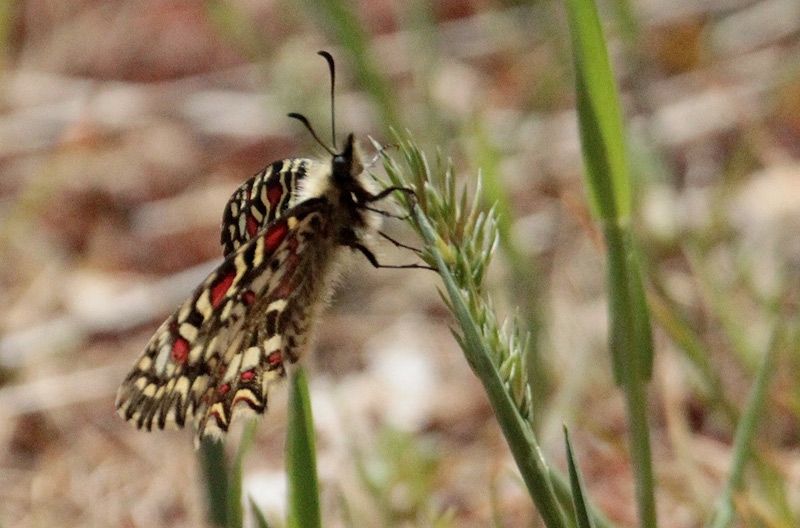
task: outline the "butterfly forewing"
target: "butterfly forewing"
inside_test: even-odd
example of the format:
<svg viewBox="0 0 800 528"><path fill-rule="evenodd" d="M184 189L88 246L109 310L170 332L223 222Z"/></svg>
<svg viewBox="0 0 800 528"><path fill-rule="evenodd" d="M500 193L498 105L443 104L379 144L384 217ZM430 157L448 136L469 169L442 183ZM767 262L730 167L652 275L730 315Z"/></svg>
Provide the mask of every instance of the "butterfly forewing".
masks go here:
<svg viewBox="0 0 800 528"><path fill-rule="evenodd" d="M293 158L274 162L241 185L230 198L225 208L221 225L221 243L223 247L223 254L226 256L255 236L262 229L278 218L290 207L295 204L298 187L307 174L307 170L311 165L320 163L309 159Z"/></svg>
<svg viewBox="0 0 800 528"><path fill-rule="evenodd" d="M266 408L269 385L285 374L285 361L295 362L303 348L320 299L328 290L327 284L337 245L331 233L332 205L326 198L316 198L287 209L253 237L237 246L181 307L164 323L149 343L118 391L117 404L120 415L140 428L152 429L174 424L180 427L190 420L195 424L197 442L203 435L226 432L234 414L241 412L263 413Z"/></svg>

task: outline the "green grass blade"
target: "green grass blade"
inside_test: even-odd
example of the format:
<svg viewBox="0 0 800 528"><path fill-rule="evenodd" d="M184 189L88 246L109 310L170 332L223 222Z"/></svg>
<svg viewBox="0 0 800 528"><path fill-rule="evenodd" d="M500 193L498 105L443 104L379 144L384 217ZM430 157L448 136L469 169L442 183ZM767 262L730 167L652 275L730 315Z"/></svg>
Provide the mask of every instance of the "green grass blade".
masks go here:
<svg viewBox="0 0 800 528"><path fill-rule="evenodd" d="M648 381L652 375L653 353L652 333L648 307L641 276L641 268L632 237L627 229L614 222L610 221L603 224L603 231L607 255L607 281L609 293L609 309L610 347L612 355L615 379L618 384L624 386L630 383L630 378L635 377L642 381Z"/></svg>
<svg viewBox="0 0 800 528"><path fill-rule="evenodd" d="M608 222L603 225L603 233L606 246L607 270L607 282L609 302L609 337L614 377L618 385L625 386L635 370L630 362L634 336L632 330L634 326L633 306L631 302L629 272L626 256L625 236L619 225L613 222Z"/></svg>
<svg viewBox="0 0 800 528"><path fill-rule="evenodd" d="M224 450L224 443L205 436L200 445L199 458L204 480L208 502L208 518L210 526L225 527L229 526L229 472Z"/></svg>
<svg viewBox="0 0 800 528"><path fill-rule="evenodd" d="M269 524L264 514L252 498L249 498L249 503L253 518L255 521L255 525L259 528L270 528Z"/></svg>
<svg viewBox="0 0 800 528"><path fill-rule="evenodd" d="M772 342L763 357L758 371L754 386L749 395L745 409L735 433L733 447L733 460L729 476L717 503L716 511L712 520L707 526L711 528L724 528L731 525L735 513L733 501L734 493L741 488L744 468L751 455L752 442L758 427L759 420L766 414L767 391L775 365L775 356L782 343L782 329L779 325L774 331Z"/></svg>
<svg viewBox="0 0 800 528"><path fill-rule="evenodd" d="M629 217L631 206L631 193L620 107L616 93L616 86L609 60L596 7L592 0L566 0L576 78L576 93L582 148L586 165L586 182L593 213L597 219L624 218Z"/></svg>
<svg viewBox="0 0 800 528"><path fill-rule="evenodd" d="M634 358L636 362L636 375L643 379L648 381L652 378L654 347L652 337L652 329L649 312L649 307L643 281L643 267L632 236L627 229L628 239L626 240L628 277L629 281L628 285L631 298L631 309L635 327L634 331L635 341L634 345L635 349Z"/></svg>
<svg viewBox="0 0 800 528"><path fill-rule="evenodd" d="M557 495L562 504L569 504L573 503L572 487L568 478L561 473L556 471L551 471L551 478ZM595 527L598 528L617 528L615 524L610 521L604 514L588 501L585 504L587 510L590 514Z"/></svg>
<svg viewBox="0 0 800 528"><path fill-rule="evenodd" d="M609 296L609 334L615 379L625 393L627 406L631 455L635 471L637 500L641 526L654 528L657 522L655 505L654 482L648 425L646 384L652 374L653 350L651 328L639 261L630 231L631 190L621 116L614 80L594 0L566 0L576 80L576 96L582 149L585 165L585 180L592 212L602 225L607 250L607 277Z"/></svg>
<svg viewBox="0 0 800 528"><path fill-rule="evenodd" d="M629 440L631 455L635 472L635 481L637 503L640 516L640 525L644 527L653 528L657 526L655 495L655 480L653 469L649 433L649 424L647 412L647 393L644 381L633 375L625 388L627 417L629 429Z"/></svg>
<svg viewBox="0 0 800 528"><path fill-rule="evenodd" d="M302 366L296 366L291 375L289 398L289 413L286 446L286 461L289 495L288 526L299 528L319 528L321 524L314 433L311 407L305 371Z"/></svg>
<svg viewBox="0 0 800 528"><path fill-rule="evenodd" d="M231 528L241 528L244 523L244 511L242 499L242 486L243 464L244 459L253 443L258 421L254 419L247 423L238 446L236 454L231 464L229 472L227 499L228 511L227 527Z"/></svg>
<svg viewBox="0 0 800 528"><path fill-rule="evenodd" d="M242 489L242 466L234 464L231 468L228 481L227 497L228 515L228 520L227 524L228 528L242 528L243 524Z"/></svg>
<svg viewBox="0 0 800 528"><path fill-rule="evenodd" d="M604 223L604 235L606 243L609 302L610 347L614 361L615 378L625 393L631 455L635 471L637 500L641 526L652 528L656 526L656 516L654 492L655 484L650 446L646 383L650 373L649 369L652 364L652 338L649 332L649 319L646 324L641 321L648 318L648 311L638 312L646 305L646 301L633 299L635 294L643 295L643 287L635 283L641 280L636 269L631 268L632 259L627 256L632 244L621 227L614 223Z"/></svg>
<svg viewBox="0 0 800 528"><path fill-rule="evenodd" d="M584 498L583 487L583 480L576 463L569 439L568 429L564 425L564 433L569 474L573 501L574 511L578 528L595 528L587 509L587 504Z"/></svg>

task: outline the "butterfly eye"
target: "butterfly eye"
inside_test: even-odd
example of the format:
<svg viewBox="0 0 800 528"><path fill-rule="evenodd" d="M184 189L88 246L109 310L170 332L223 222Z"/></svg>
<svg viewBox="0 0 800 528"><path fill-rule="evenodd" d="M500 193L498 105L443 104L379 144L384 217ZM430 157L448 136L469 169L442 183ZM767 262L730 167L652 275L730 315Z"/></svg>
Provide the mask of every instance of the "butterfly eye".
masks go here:
<svg viewBox="0 0 800 528"><path fill-rule="evenodd" d="M333 157L332 165L332 169L334 178L343 178L350 177L349 169L350 165L350 161L341 155L337 155Z"/></svg>

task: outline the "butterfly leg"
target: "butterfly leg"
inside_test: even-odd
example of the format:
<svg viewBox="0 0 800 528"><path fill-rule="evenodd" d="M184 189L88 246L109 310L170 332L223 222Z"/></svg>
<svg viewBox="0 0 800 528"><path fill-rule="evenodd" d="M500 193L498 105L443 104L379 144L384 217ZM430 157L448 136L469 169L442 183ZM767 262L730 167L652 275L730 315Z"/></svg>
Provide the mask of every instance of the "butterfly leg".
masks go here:
<svg viewBox="0 0 800 528"><path fill-rule="evenodd" d="M392 265L380 264L374 254L365 246L359 243L356 243L350 246L362 253L375 268L406 269L425 269L433 271L437 271L437 269L423 264Z"/></svg>
<svg viewBox="0 0 800 528"><path fill-rule="evenodd" d="M402 220L406 220L410 218L410 215L398 215L390 212L375 208L367 206L360 206L364 209L378 214L385 217L390 218Z"/></svg>
<svg viewBox="0 0 800 528"><path fill-rule="evenodd" d="M413 196L416 200L416 192L412 189L407 187L397 186L393 186L387 188L380 192L376 194L367 196L363 201L365 203L369 203L379 201L385 198L394 192L402 192L408 195Z"/></svg>
<svg viewBox="0 0 800 528"><path fill-rule="evenodd" d="M366 204L379 201L385 198L394 192L402 192L407 195L413 196L413 198L416 202L416 194L414 190L406 187L394 186L385 189L377 194L370 194L365 192L361 197L361 200L358 207L381 215L385 217L406 220L411 217L408 215L398 215L385 211L376 208L370 207Z"/></svg>
<svg viewBox="0 0 800 528"><path fill-rule="evenodd" d="M382 231L379 231L378 234L382 237L390 242L394 245L399 248L407 249L412 251L418 255L419 255L423 252L420 249L410 246L404 244L394 239Z"/></svg>

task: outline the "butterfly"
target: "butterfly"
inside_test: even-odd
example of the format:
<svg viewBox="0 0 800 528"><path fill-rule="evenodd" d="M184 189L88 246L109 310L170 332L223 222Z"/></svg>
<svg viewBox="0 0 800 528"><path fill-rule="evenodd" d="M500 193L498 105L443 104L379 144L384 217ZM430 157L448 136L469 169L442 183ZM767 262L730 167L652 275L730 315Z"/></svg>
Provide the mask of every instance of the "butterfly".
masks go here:
<svg viewBox="0 0 800 528"><path fill-rule="evenodd" d="M332 158L328 161L293 158L276 161L241 185L227 201L220 230L224 260L158 329L119 388L115 402L119 415L141 430L194 424L196 446L204 436L222 437L235 416L264 414L271 388L286 375L287 366L297 361L306 349L313 324L332 289L332 283L343 249L359 250L375 267L421 267L417 266L381 266L364 243L377 231L381 212L370 206L395 191L412 192L408 189L392 187L374 193L353 135L349 134L340 152L325 146ZM306 118L298 114L288 114L302 122L318 142L323 145ZM334 61L325 51L319 53L328 61L333 95Z"/></svg>

